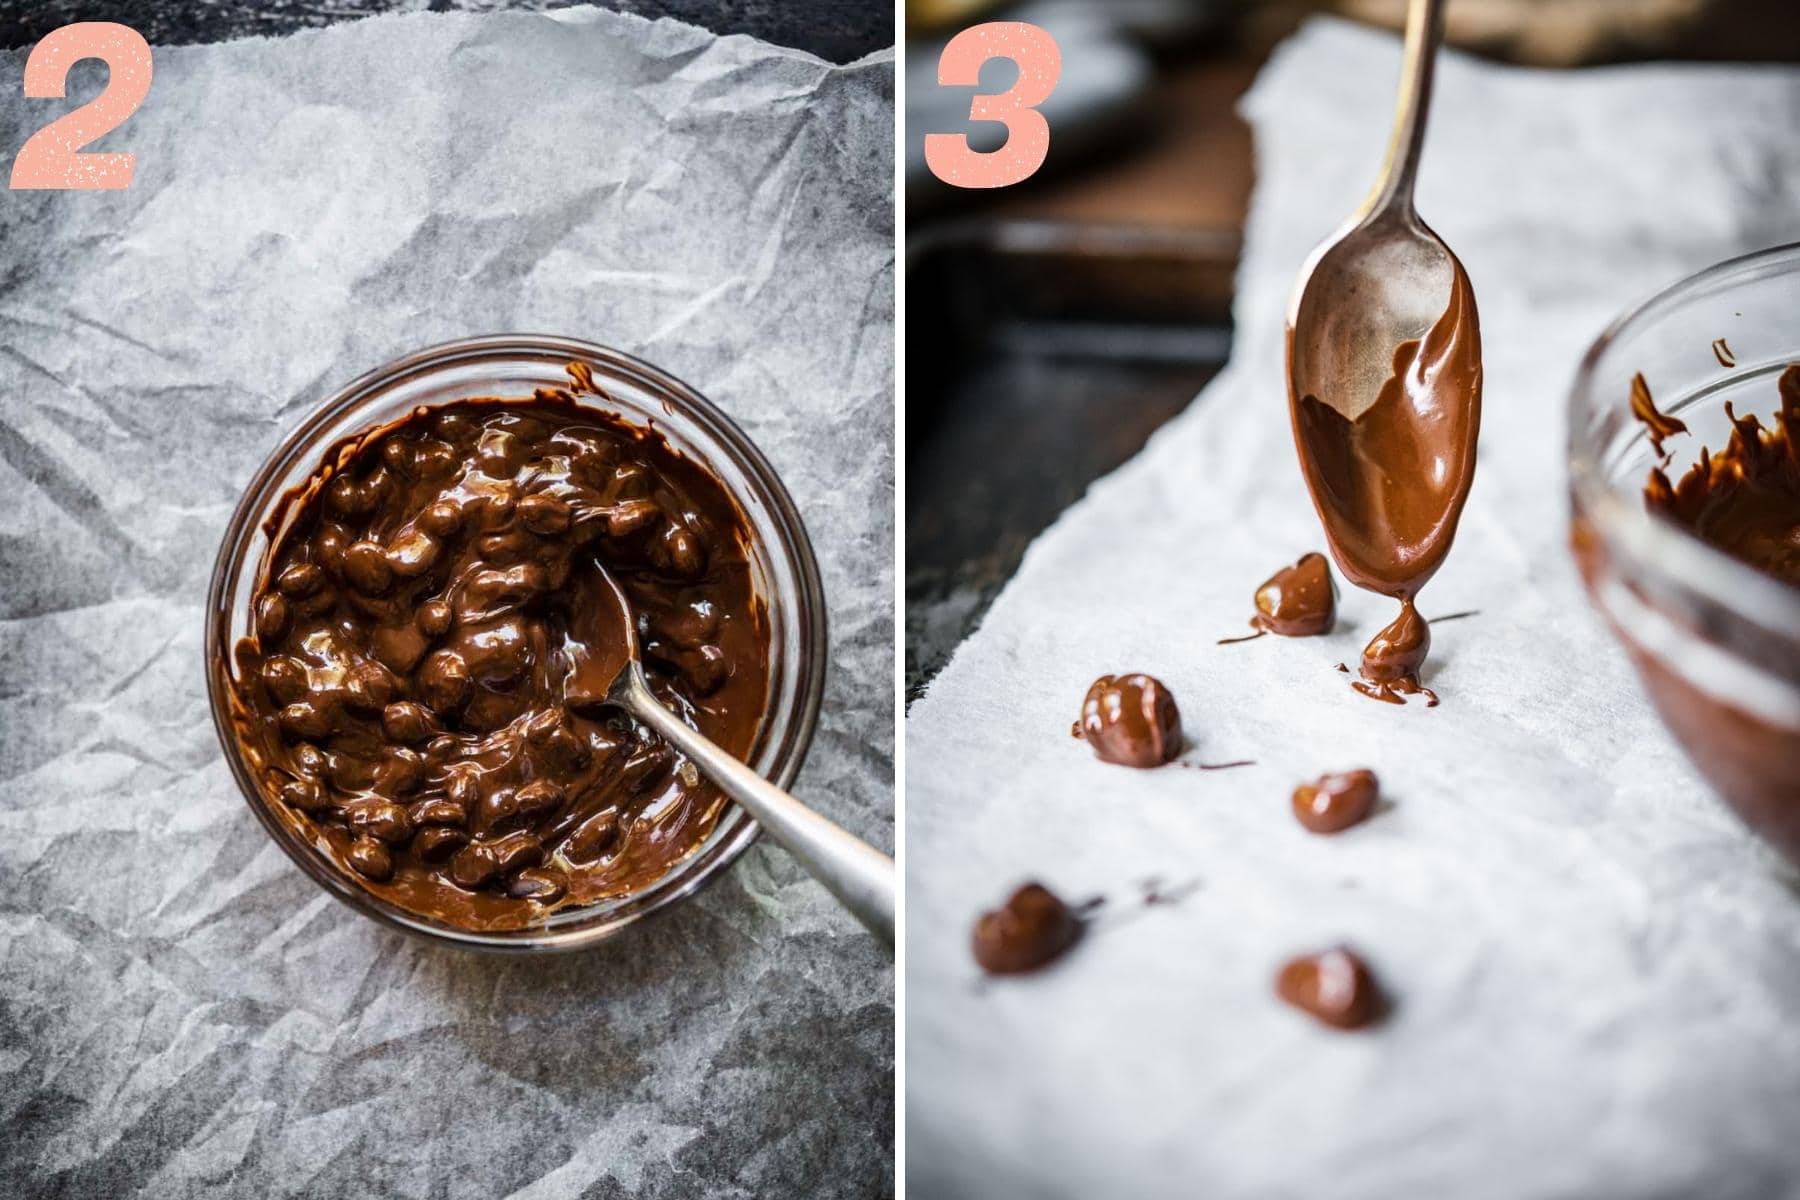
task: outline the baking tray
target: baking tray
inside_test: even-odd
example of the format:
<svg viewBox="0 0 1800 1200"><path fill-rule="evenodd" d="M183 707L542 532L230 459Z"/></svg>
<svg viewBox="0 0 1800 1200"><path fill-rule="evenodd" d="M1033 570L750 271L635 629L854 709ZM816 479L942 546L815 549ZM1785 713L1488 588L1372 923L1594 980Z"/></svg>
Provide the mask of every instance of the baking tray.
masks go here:
<svg viewBox="0 0 1800 1200"><path fill-rule="evenodd" d="M1182 410L1224 365L1230 353L1232 281L1240 240L1236 230L1128 228L1059 222L981 221L940 227L912 236L907 256L906 679L909 704L975 627L1036 536L1097 479L1135 454L1154 430Z"/></svg>

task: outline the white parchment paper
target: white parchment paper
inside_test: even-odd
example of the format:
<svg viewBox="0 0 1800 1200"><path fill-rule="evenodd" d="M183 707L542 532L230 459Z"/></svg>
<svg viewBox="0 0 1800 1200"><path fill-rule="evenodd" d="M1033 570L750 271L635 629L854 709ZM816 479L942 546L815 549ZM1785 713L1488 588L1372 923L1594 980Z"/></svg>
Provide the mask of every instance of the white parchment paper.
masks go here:
<svg viewBox="0 0 1800 1200"><path fill-rule="evenodd" d="M1331 638L1212 644L1242 629L1260 580L1323 540L1294 460L1281 370L1284 304L1303 259L1361 200L1381 158L1398 70L1398 40L1325 21L1281 47L1245 104L1258 149L1258 182L1239 279L1233 363L1196 403L1036 542L1007 591L908 717L908 1186L918 1197L1762 1196L1800 1193L1800 909L1794 877L1735 823L1682 759L1581 593L1567 554L1562 412L1578 356L1612 316L1646 292L1726 256L1800 237L1800 75L1790 69L1633 67L1553 75L1450 57L1441 62L1418 207L1466 262L1483 316L1486 386L1480 467L1454 552L1424 595L1425 612L1481 611L1436 629L1430 683L1444 704L1393 709L1354 695L1336 671L1391 614L1391 601L1350 591ZM1182 903L1108 916L1065 961L1035 978L980 984L966 946L973 917L1034 876L1072 899L1104 893L1129 910L1136 880L1200 884ZM1243 771L1137 771L1101 764L1067 732L1092 677L1130 669L1156 673L1174 689L1201 760L1257 759ZM1384 1029L1350 1036L1327 1031L1272 998L1273 974L1285 957L1345 938L1362 948L1397 1000ZM1337 839L1306 834L1289 813L1288 791L1323 769L1375 767L1394 807Z"/></svg>
<svg viewBox="0 0 1800 1200"><path fill-rule="evenodd" d="M154 88L142 109L97 149L135 151L137 179L124 193L0 192L0 1144L0 1192L8 1196L872 1196L892 1193L892 970L884 953L779 851L760 846L701 897L588 954L520 962L434 950L380 929L320 892L263 834L227 775L209 719L201 661L202 599L221 533L242 486L284 433L343 382L398 355L461 335L513 331L562 333L620 346L678 374L722 406L765 450L796 496L822 563L832 631L829 693L799 794L877 844L892 846L892 53L839 69L798 52L590 9L556 15L384 17L280 40L156 50ZM16 54L0 92L0 145L11 147L67 105L22 100ZM71 100L98 90L103 68L77 67Z"/></svg>

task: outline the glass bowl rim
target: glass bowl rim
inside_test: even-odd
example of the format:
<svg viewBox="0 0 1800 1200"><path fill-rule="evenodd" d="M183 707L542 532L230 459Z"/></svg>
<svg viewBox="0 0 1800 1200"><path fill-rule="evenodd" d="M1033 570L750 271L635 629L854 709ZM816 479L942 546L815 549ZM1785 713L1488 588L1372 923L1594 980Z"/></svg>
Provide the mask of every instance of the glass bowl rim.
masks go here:
<svg viewBox="0 0 1800 1200"><path fill-rule="evenodd" d="M1595 394L1595 379L1602 357L1624 336L1691 296L1783 262L1800 269L1800 243L1796 241L1729 258L1666 285L1624 311L1603 329L1580 361L1569 389L1566 436L1571 490L1585 517L1611 551L1673 578L1722 609L1739 614L1770 630L1800 629L1800 592L1724 553L1670 521L1659 519L1644 509L1640 490L1607 479L1598 459L1598 449L1585 434L1582 414L1607 403Z"/></svg>
<svg viewBox="0 0 1800 1200"><path fill-rule="evenodd" d="M273 495L268 493L295 454L385 386L436 368L510 355L582 360L627 375L631 383L700 424L765 492L769 517L781 537L771 553L785 553L798 585L794 598L798 680L789 748L775 762L769 778L786 789L803 766L816 731L823 699L829 648L825 594L814 547L791 493L759 447L720 408L683 380L632 354L606 345L556 335L512 333L460 338L428 346L368 370L318 403L268 454L244 488L223 533L207 593L203 658L214 729L239 792L267 833L309 878L362 916L435 944L512 954L583 949L607 940L638 920L687 899L728 869L760 835L760 824L740 809L737 829L709 851L697 851L647 891L623 898L603 919L562 929L531 928L496 932L465 930L430 922L361 888L283 825L243 761L229 717L228 691L230 613L226 595L234 578L233 565L252 568L249 551Z"/></svg>

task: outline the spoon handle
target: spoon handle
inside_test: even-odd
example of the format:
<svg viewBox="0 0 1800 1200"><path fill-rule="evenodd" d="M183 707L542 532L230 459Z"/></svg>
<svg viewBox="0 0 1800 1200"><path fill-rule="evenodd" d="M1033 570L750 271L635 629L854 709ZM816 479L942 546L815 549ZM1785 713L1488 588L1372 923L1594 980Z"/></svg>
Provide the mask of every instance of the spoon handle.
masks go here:
<svg viewBox="0 0 1800 1200"><path fill-rule="evenodd" d="M696 764L706 776L752 816L781 845L891 950L894 941L895 867L892 859L823 817L759 775L671 713L653 695L639 670L632 668L624 695L614 694L639 719Z"/></svg>
<svg viewBox="0 0 1800 1200"><path fill-rule="evenodd" d="M1412 208L1414 187L1426 128L1436 54L1443 37L1446 0L1409 0L1403 52L1401 85L1397 103L1395 122L1380 177L1364 206L1365 215L1397 207Z"/></svg>

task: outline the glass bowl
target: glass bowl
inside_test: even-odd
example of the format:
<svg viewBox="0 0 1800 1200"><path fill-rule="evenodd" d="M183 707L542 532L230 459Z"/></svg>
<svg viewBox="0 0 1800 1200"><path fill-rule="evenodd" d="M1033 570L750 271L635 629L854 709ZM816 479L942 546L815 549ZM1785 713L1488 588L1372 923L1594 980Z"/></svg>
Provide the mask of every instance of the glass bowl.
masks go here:
<svg viewBox="0 0 1800 1200"><path fill-rule="evenodd" d="M543 923L519 930L474 932L411 912L371 894L315 849L296 826L274 808L238 743L231 716L232 648L249 632L250 600L264 558L284 528L269 528L280 496L310 476L328 449L363 429L397 419L414 407L485 395L514 396L567 385L569 363L584 362L614 404L603 406L643 425L654 424L675 448L713 470L737 499L754 533L752 568L756 592L766 603L770 634L770 682L765 714L748 765L786 789L799 772L816 725L823 690L827 644L824 596L813 550L793 500L762 453L728 417L693 389L659 369L617 350L570 339L530 335L503 335L462 340L422 350L363 375L325 402L279 445L249 484L226 531L207 597L205 651L213 719L228 763L249 805L268 832L307 874L333 895L379 922L434 941L474 948L517 951L579 948L603 940L644 916L685 898L728 867L756 838L759 828L743 811L727 802L706 841L654 885L625 897L552 912ZM584 404L601 407L593 397L577 397Z"/></svg>
<svg viewBox="0 0 1800 1200"><path fill-rule="evenodd" d="M1789 245L1730 260L1676 283L1617 320L1586 354L1573 383L1568 437L1573 551L1591 598L1620 638L1665 723L1703 774L1746 822L1800 866L1800 589L1757 571L1645 508L1642 487L1656 459L1644 427L1628 410L1632 375L1642 372L1659 409L1685 421L1692 435L1669 438L1670 479L1678 479L1704 447L1722 451L1731 433L1723 406L1770 421L1779 404L1777 376L1800 357L1800 245ZM1723 339L1736 364L1728 368L1715 354L1714 339Z"/></svg>

